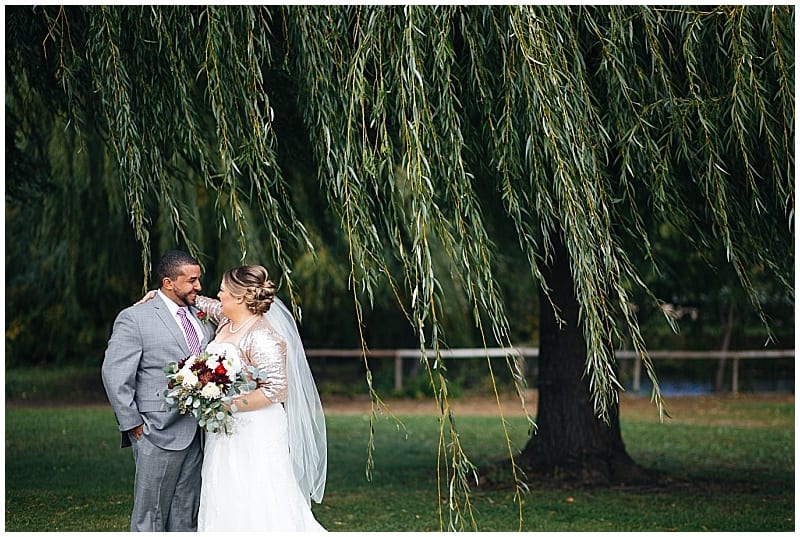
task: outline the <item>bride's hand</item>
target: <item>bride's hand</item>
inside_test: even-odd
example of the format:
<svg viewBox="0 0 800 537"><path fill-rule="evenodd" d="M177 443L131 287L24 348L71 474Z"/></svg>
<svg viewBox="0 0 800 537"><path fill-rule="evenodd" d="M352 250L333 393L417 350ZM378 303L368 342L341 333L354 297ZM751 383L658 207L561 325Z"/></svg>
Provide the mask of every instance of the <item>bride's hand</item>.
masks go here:
<svg viewBox="0 0 800 537"><path fill-rule="evenodd" d="M134 304L137 305L142 304L156 297L157 291L155 290L151 290L144 295L142 299L141 299L137 302Z"/></svg>

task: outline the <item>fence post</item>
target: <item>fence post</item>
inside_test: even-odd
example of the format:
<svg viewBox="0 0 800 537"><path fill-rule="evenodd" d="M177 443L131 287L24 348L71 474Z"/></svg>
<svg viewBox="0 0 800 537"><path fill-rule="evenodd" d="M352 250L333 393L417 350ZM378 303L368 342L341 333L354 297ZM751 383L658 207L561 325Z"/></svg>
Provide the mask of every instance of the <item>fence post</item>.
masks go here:
<svg viewBox="0 0 800 537"><path fill-rule="evenodd" d="M403 374L403 360L402 355L399 349L395 353L395 392L402 392Z"/></svg>
<svg viewBox="0 0 800 537"><path fill-rule="evenodd" d="M634 393L638 393L641 388L641 360L635 355L633 359L634 361L633 390Z"/></svg>
<svg viewBox="0 0 800 537"><path fill-rule="evenodd" d="M739 383L739 358L734 356L732 366L732 393L737 396L739 389L738 387Z"/></svg>
<svg viewBox="0 0 800 537"><path fill-rule="evenodd" d="M523 352L519 351L518 352L515 358L517 371L521 376L524 382L527 383L527 363Z"/></svg>

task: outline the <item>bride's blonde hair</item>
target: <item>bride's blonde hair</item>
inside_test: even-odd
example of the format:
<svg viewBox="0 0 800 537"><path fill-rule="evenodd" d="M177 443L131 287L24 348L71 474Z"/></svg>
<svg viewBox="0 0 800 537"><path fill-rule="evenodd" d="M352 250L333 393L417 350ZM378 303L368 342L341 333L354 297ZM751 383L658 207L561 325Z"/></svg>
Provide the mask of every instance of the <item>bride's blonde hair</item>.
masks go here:
<svg viewBox="0 0 800 537"><path fill-rule="evenodd" d="M267 311L274 300L276 289L275 284L269 279L267 269L260 265L245 265L228 270L222 277L228 292L236 298L242 297L246 306L253 314L262 314Z"/></svg>

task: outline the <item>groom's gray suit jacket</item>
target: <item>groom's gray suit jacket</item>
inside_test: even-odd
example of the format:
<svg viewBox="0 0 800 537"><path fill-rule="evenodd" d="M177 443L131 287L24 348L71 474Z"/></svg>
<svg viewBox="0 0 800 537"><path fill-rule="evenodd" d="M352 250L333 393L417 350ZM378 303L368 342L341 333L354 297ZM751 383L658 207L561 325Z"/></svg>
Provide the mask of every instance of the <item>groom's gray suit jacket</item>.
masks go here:
<svg viewBox="0 0 800 537"><path fill-rule="evenodd" d="M183 332L160 296L145 303L126 308L117 315L102 366L102 378L109 401L114 411L122 436L121 448L129 446L130 440L126 432L144 423L144 433L153 444L168 450L180 450L186 448L194 438L198 425L196 419L190 414L181 415L177 408L167 409L163 393L167 386L167 379L163 368L171 361L179 361L190 354ZM203 347L214 337L214 326L209 323L200 323L204 332ZM194 316L198 310L192 306L191 311Z"/></svg>

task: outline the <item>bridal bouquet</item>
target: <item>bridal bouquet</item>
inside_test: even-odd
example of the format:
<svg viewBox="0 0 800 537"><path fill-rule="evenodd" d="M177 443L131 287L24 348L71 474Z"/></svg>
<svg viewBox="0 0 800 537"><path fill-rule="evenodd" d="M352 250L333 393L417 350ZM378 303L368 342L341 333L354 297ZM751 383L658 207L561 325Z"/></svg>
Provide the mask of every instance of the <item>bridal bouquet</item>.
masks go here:
<svg viewBox="0 0 800 537"><path fill-rule="evenodd" d="M233 396L251 391L256 387L255 378L259 377L257 368L248 367L253 375L249 378L239 361L228 358L224 352L220 354L204 351L200 355L188 357L178 362L170 362L164 369L168 379L168 388L164 392L166 404L171 407L177 406L181 414L192 413L201 427L208 432L224 432L231 435L233 422L230 403Z"/></svg>

